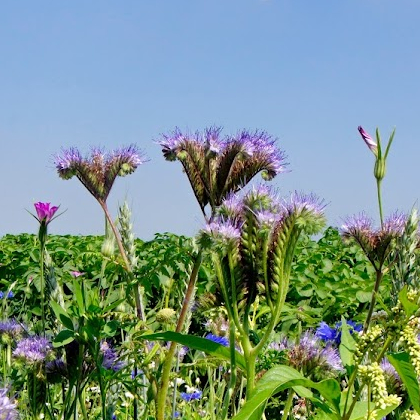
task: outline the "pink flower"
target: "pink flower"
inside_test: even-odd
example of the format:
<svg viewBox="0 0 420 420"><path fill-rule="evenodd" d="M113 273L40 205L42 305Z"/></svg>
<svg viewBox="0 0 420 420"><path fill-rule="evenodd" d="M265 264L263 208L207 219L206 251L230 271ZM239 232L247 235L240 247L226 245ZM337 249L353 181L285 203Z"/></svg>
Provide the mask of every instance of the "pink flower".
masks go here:
<svg viewBox="0 0 420 420"><path fill-rule="evenodd" d="M376 157L378 154L378 148L377 144L369 134L360 126L359 125L358 129L363 139L369 148L373 153Z"/></svg>
<svg viewBox="0 0 420 420"><path fill-rule="evenodd" d="M83 275L84 273L77 271L71 271L70 273L72 277L76 278Z"/></svg>
<svg viewBox="0 0 420 420"><path fill-rule="evenodd" d="M50 207L51 203L46 203L38 202L34 204L37 214L37 218L40 223L45 222L43 223L48 224L52 219L55 213L57 212L58 208L59 207L55 206Z"/></svg>

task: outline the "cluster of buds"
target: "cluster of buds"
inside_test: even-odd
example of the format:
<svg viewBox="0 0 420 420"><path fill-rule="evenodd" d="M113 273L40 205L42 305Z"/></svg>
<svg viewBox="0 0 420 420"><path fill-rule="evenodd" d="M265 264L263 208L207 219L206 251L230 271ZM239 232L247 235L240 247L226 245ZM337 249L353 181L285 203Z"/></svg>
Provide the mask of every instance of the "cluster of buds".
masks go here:
<svg viewBox="0 0 420 420"><path fill-rule="evenodd" d="M368 350L377 340L383 337L384 331L382 327L378 325L376 325L371 328L365 333L360 336L357 345L354 355L356 363L360 363Z"/></svg>
<svg viewBox="0 0 420 420"><path fill-rule="evenodd" d="M411 410L407 410L403 412L400 417L400 420L420 420L420 414L419 414L416 412Z"/></svg>
<svg viewBox="0 0 420 420"><path fill-rule="evenodd" d="M410 324L407 324L402 330L400 334L400 340L403 344L407 352L409 353L411 362L416 372L417 376L420 376L420 344L419 344L416 332Z"/></svg>
<svg viewBox="0 0 420 420"><path fill-rule="evenodd" d="M386 387L386 383L384 373L382 369L376 361L370 365L366 366L359 366L359 373L363 382L370 385L372 393L372 400L375 404L375 409L369 413L367 418L376 418L375 411L378 409L384 410L388 407L401 404L401 397L394 394L388 394Z"/></svg>

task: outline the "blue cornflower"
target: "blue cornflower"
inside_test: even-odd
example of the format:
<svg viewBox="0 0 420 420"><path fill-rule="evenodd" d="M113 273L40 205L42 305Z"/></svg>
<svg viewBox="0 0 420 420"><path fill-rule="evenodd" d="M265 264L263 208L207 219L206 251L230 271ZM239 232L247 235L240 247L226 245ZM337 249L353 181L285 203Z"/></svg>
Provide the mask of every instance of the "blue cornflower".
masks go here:
<svg viewBox="0 0 420 420"><path fill-rule="evenodd" d="M229 342L227 338L225 337L217 336L210 333L206 335L205 338L214 342L222 345L226 347L230 346L229 345Z"/></svg>
<svg viewBox="0 0 420 420"><path fill-rule="evenodd" d="M186 393L188 392L181 392L180 395L183 400L187 402L188 402L201 399L202 395L202 391L197 389L192 392Z"/></svg>
<svg viewBox="0 0 420 420"><path fill-rule="evenodd" d="M324 322L321 322L320 327L316 331L316 337L322 340L327 341L333 341L338 346L341 342L341 331L342 323L341 321L335 324L335 328L330 326ZM346 321L349 328L350 333L353 334L353 332L360 332L363 328L362 324L357 324L353 321L350 320Z"/></svg>

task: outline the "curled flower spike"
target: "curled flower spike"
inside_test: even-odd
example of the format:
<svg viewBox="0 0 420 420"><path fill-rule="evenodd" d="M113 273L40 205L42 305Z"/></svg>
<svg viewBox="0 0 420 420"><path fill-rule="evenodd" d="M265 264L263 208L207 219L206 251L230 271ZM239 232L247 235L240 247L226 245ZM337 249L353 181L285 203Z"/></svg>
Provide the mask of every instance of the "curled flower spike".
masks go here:
<svg viewBox="0 0 420 420"><path fill-rule="evenodd" d="M238 191L246 185L256 175L261 172L263 179L270 180L280 173L285 171L286 166L284 153L277 148L274 139L264 131L256 131L252 132L245 130L239 132L235 135L222 137L220 127L210 127L202 133L198 132L193 134L183 133L177 128L171 133L162 135L162 140L156 142L161 146L164 157L170 161L178 160L182 163L203 213L205 207L209 204L213 212L229 195Z"/></svg>
<svg viewBox="0 0 420 420"><path fill-rule="evenodd" d="M76 176L94 197L101 202L105 202L117 176L125 176L135 171L139 165L145 162L143 155L135 145L131 145L113 151L108 153L99 148L92 148L90 156L86 157L82 156L78 149L74 148L66 149L62 150L61 154L55 156L54 162L58 173L61 178L66 180Z"/></svg>

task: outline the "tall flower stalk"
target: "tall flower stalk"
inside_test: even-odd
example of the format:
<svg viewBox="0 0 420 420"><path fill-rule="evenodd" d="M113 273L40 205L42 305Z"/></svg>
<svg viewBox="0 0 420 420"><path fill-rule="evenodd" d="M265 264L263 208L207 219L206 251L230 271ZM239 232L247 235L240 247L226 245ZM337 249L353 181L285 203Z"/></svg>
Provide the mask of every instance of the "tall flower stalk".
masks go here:
<svg viewBox="0 0 420 420"><path fill-rule="evenodd" d="M392 143L394 138L395 132L395 128L391 133L384 155L382 149L380 133L378 127L376 130L376 142L360 125L358 129L363 139L368 147L375 156L374 175L376 179L377 189L377 195L379 210L381 226L383 225L383 210L382 201L381 184L386 172L386 160Z"/></svg>
<svg viewBox="0 0 420 420"><path fill-rule="evenodd" d="M92 148L90 156L83 157L77 148L73 148L62 150L61 154L55 156L55 165L58 173L61 178L67 180L73 177L77 177L90 193L95 197L102 209L116 239L119 250L124 263L125 268L131 281L134 276L133 271L122 242L121 237L111 216L107 204L107 199L117 176L125 176L134 172L145 160L142 154L135 145L121 148L108 153L99 148ZM138 287L134 287L134 295L137 315L140 320L144 321L145 317L142 301Z"/></svg>
<svg viewBox="0 0 420 420"><path fill-rule="evenodd" d="M264 131L257 130L253 132L243 130L232 136L222 136L220 127L209 127L202 132L188 133L183 133L177 128L172 132L162 135L162 139L158 143L161 147L165 159L169 161L180 161L188 178L206 222L211 223L216 214L216 210L228 196L239 191L250 182L253 177L260 172L264 180L271 180L278 174L285 171L286 166L284 153L277 148L274 139ZM177 343L172 342L164 361L157 399L157 420L164 420L166 400L169 384L169 378ZM176 332L182 331L195 290L196 281L202 258L202 248L197 254L192 270L182 306L176 327Z"/></svg>
<svg viewBox="0 0 420 420"><path fill-rule="evenodd" d="M42 331L45 338L46 327L45 316L45 280L44 271L47 235L48 233L48 227L49 223L53 220L56 213L59 207L57 206L53 206L52 207L50 203L38 202L34 204L37 215L32 215L37 219L39 223L39 229L38 233L40 256L40 288L41 310L41 323Z"/></svg>

